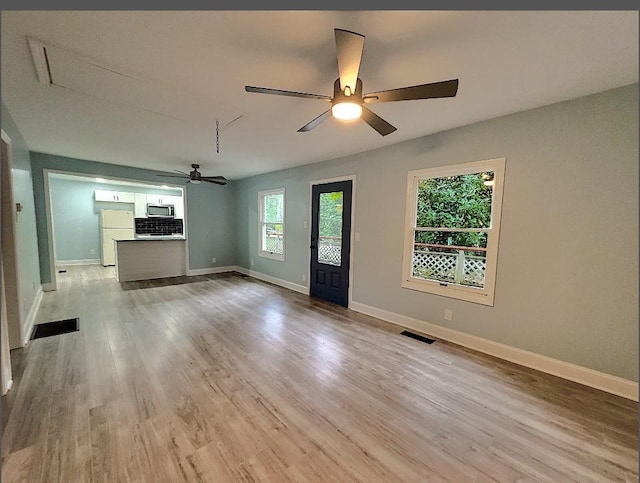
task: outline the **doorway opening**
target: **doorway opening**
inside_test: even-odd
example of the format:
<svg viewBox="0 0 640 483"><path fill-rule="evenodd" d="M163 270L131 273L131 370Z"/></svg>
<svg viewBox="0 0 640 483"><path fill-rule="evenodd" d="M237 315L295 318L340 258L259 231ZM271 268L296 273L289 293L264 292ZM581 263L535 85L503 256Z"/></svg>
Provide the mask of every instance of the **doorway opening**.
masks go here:
<svg viewBox="0 0 640 483"><path fill-rule="evenodd" d="M85 274L90 274L94 278L115 278L115 244L117 240L130 240L147 237L168 237L165 232L171 231L171 237L186 236L185 207L186 203L185 188L181 185L137 181L52 170L45 170L46 205L48 225L50 271L53 290L57 287L58 276L69 278L82 266ZM152 210L167 210L168 216L161 216Z"/></svg>

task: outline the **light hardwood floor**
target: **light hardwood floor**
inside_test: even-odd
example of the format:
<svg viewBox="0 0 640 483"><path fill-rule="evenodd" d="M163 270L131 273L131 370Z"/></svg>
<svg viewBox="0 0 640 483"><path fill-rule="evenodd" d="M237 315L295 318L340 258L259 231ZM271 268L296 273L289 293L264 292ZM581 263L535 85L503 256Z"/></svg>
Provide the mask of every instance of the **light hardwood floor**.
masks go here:
<svg viewBox="0 0 640 483"><path fill-rule="evenodd" d="M32 341L25 350L14 351L15 388L3 399L2 482L106 482L129 481L161 482L292 481L368 482L389 481L638 481L637 403L438 341L428 345L399 335L399 327L237 274L224 274L118 285L109 268L71 267L59 277L59 291L45 294L37 321L80 317L80 332Z"/></svg>

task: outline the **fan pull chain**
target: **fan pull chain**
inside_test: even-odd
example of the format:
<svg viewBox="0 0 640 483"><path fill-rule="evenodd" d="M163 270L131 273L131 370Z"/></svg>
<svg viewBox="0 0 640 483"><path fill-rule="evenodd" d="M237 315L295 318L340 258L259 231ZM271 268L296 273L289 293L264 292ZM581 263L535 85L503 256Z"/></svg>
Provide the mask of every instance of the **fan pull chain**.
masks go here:
<svg viewBox="0 0 640 483"><path fill-rule="evenodd" d="M219 130L219 122L220 121L216 120L216 151L219 155L220 151Z"/></svg>

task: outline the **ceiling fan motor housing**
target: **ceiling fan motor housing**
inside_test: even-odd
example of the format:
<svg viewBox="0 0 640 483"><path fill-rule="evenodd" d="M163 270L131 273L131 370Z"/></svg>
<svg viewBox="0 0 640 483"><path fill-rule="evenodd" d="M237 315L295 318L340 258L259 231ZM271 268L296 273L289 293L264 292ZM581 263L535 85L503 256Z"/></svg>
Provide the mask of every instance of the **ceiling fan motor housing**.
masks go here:
<svg viewBox="0 0 640 483"><path fill-rule="evenodd" d="M358 104L362 104L363 100L362 98L363 92L362 81L358 78L356 82L355 90L351 86L347 86L351 92L348 96L340 87L340 79L337 79L334 83L334 93L332 101L332 106L344 102L349 102Z"/></svg>

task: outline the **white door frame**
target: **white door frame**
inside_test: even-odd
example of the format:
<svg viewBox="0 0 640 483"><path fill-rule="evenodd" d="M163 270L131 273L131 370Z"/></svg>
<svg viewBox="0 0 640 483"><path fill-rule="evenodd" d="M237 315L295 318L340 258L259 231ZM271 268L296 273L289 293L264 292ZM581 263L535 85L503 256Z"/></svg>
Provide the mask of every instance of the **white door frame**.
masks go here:
<svg viewBox="0 0 640 483"><path fill-rule="evenodd" d="M51 194L49 184L49 174L64 174L87 178L93 178L98 177L114 181L121 181L138 183L153 186L168 186L171 188L179 188L182 190L183 206L184 210L183 229L186 239L185 248L186 266L187 274L189 270L189 258L187 228L187 192L186 185L182 185L164 182L157 182L135 179L68 171L45 168L43 171L45 195L45 205L47 224L47 231L49 258L49 268L51 276L51 284L43 284L43 291L52 291L57 289L57 277L55 253L55 244Z"/></svg>
<svg viewBox="0 0 640 483"><path fill-rule="evenodd" d="M5 303L7 319L7 331L10 349L23 347L24 333L22 307L20 292L20 282L19 263L17 249L17 224L15 206L13 195L11 138L1 129L1 148L6 154L1 157L2 184L6 192L2 191L2 209L7 211L8 219L2 219L2 230L7 230L6 234L9 242L7 246L1 245L3 272L3 292L6 298Z"/></svg>
<svg viewBox="0 0 640 483"><path fill-rule="evenodd" d="M9 391L13 383L8 333L6 302L4 272L2 269L2 262L0 259L0 267L1 291L0 295L1 301L1 314L0 312L1 328L0 338L1 340L1 375L1 392L3 396Z"/></svg>
<svg viewBox="0 0 640 483"><path fill-rule="evenodd" d="M312 190L314 185L319 185L343 181L352 181L351 220L350 243L350 251L348 299L348 306L351 307L353 299L352 297L353 283L354 259L355 237L355 217L356 195L356 174L348 175L311 181L309 191L309 217L307 225L307 237L306 241L307 253L307 293L310 293L311 275L311 270L310 266L311 260L311 254L309 246L311 239L312 217L312 199L313 195Z"/></svg>

